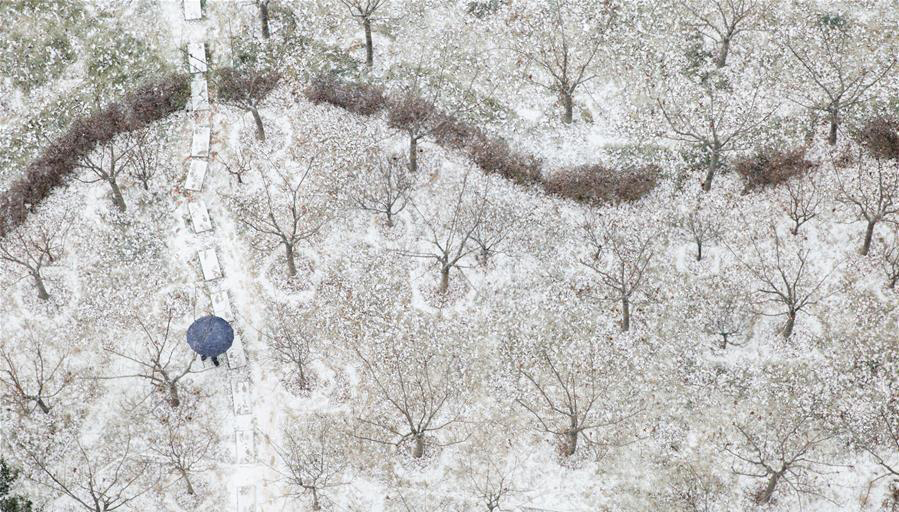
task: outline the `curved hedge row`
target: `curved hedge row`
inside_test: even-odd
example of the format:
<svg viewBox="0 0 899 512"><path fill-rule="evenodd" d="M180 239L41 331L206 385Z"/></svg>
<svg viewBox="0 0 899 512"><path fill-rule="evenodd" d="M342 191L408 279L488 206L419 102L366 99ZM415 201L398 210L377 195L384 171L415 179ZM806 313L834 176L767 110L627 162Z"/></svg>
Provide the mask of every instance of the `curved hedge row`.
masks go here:
<svg viewBox="0 0 899 512"><path fill-rule="evenodd" d="M488 135L485 131L450 115L437 111L435 106L418 98L389 97L382 88L372 85L343 82L326 75L315 80L304 92L308 100L315 104L327 103L360 115L370 116L386 110L393 124L402 129L402 122L411 124L429 120L429 132L439 145L461 151L486 173L500 175L518 184L539 186L548 193L576 201L593 205L614 202L636 201L651 191L657 185L658 169L651 167L633 169L626 172L615 172L599 165L587 165L558 170L545 174L541 170L541 162L536 157L514 151L505 140ZM394 110L402 109L411 100L418 104L418 115L410 117L406 111L393 116Z"/></svg>
<svg viewBox="0 0 899 512"><path fill-rule="evenodd" d="M156 81L142 85L119 102L111 103L101 110L90 115L75 120L67 130L47 147L25 170L23 176L15 180L7 190L0 195L0 237L23 222L28 214L73 172L79 159L90 153L98 145L109 141L119 134L139 129L185 107L190 96L189 77L186 73L172 73Z"/></svg>

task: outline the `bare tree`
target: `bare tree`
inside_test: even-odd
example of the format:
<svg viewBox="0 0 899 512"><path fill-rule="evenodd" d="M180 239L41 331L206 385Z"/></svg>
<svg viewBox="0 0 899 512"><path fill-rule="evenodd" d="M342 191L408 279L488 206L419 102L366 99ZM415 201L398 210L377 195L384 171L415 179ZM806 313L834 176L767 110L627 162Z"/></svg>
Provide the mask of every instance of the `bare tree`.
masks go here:
<svg viewBox="0 0 899 512"><path fill-rule="evenodd" d="M461 357L466 344L457 331L453 332L443 323L410 311L406 308L397 314L372 313L353 337L363 336L367 333L364 345L358 338L348 342L362 364L363 376L371 401L358 410L354 436L360 439L398 447L411 444L410 454L414 459L423 457L428 440L436 445L443 446L464 440L445 433L448 428L460 422L466 398L464 367Z"/></svg>
<svg viewBox="0 0 899 512"><path fill-rule="evenodd" d="M699 294L702 298L704 323L703 328L705 332L720 338L718 348L726 349L730 346L742 346L745 342L739 343L734 340L745 333L749 326L750 315L748 294L743 290L726 282L722 278L715 276L708 285L702 285L702 289Z"/></svg>
<svg viewBox="0 0 899 512"><path fill-rule="evenodd" d="M23 268L33 280L38 293L38 298L42 300L49 299L42 272L46 268L55 265L62 256L66 235L72 224L73 214L68 210L64 210L58 218L43 218L35 221L33 226L21 226L16 229L9 229L0 240L0 260L8 262Z"/></svg>
<svg viewBox="0 0 899 512"><path fill-rule="evenodd" d="M57 458L49 456L44 447L26 444L20 445L20 451L31 467L29 478L72 499L84 509L91 512L111 512L129 507L134 502L155 488L160 478L152 462L136 453L134 434L129 430L117 437L103 439L95 445L85 446L77 435L64 446L65 455Z"/></svg>
<svg viewBox="0 0 899 512"><path fill-rule="evenodd" d="M711 211L702 207L702 205L698 205L689 211L679 223L680 229L688 235L696 245L696 261L701 261L703 256L703 247L709 242L717 240L722 235L722 230L721 213L717 211Z"/></svg>
<svg viewBox="0 0 899 512"><path fill-rule="evenodd" d="M315 325L314 320L307 315L289 310L287 306L279 305L274 307L274 325L262 334L268 340L272 355L275 361L288 369L291 382L296 384L299 389L305 391L311 388L313 380L310 365L314 357L313 348L316 342Z"/></svg>
<svg viewBox="0 0 899 512"><path fill-rule="evenodd" d="M879 255L882 267L886 275L888 287L894 290L898 281L899 283L899 230L895 229L891 243L887 244L879 251Z"/></svg>
<svg viewBox="0 0 899 512"><path fill-rule="evenodd" d="M209 76L217 88L218 100L223 104L231 106L252 114L256 128L256 138L264 142L266 138L264 126L258 109L270 92L275 89L280 80L280 76L277 72L250 68L239 70L225 66Z"/></svg>
<svg viewBox="0 0 899 512"><path fill-rule="evenodd" d="M525 217L517 212L514 207L505 203L498 194L491 194L489 187L486 183L480 194L480 197L473 207L474 211L468 214L474 218L481 217L481 221L477 222L471 236L471 241L477 248L476 259L483 266L487 265L491 257L500 252L500 248L509 241L518 226L525 222Z"/></svg>
<svg viewBox="0 0 899 512"><path fill-rule="evenodd" d="M792 30L782 35L781 40L788 51L799 65L796 69L802 74L798 94L794 101L813 112L820 112L827 116L830 126L828 141L832 146L836 144L838 131L846 113L856 110L867 101L869 90L889 76L896 65L895 46L888 41L877 41L875 35L879 33L858 19L850 19L844 15L803 9L801 30ZM810 90L805 89L806 84L812 85Z"/></svg>
<svg viewBox="0 0 899 512"><path fill-rule="evenodd" d="M452 269L461 269L461 260L478 249L472 238L482 218L481 212L467 207L471 199L468 187L469 176L466 174L450 208L445 210L439 206L431 213L413 203L413 208L421 219L427 231L425 239L431 250L426 252L410 251L400 251L403 255L416 258L432 259L437 263L441 278L438 291L442 294L447 292L449 285L449 276Z"/></svg>
<svg viewBox="0 0 899 512"><path fill-rule="evenodd" d="M707 158L706 174L701 186L704 191L710 191L713 180L721 165L722 159L727 153L748 149L776 109L763 110L763 87L757 85L748 90L731 86L738 80L746 80L742 77L726 77L714 75L700 80L688 77L681 83L675 83L661 96L656 94L656 103L668 127L666 138L692 146L702 151Z"/></svg>
<svg viewBox="0 0 899 512"><path fill-rule="evenodd" d="M338 439L338 431L333 421L324 416L316 414L311 419L300 422L285 432L284 447L274 447L280 462L279 472L291 489L291 494L297 496L310 495L312 499L312 510L321 510L321 498L324 490L343 484L341 476L347 465L347 461L342 439Z"/></svg>
<svg viewBox="0 0 899 512"><path fill-rule="evenodd" d="M558 451L564 457L574 456L581 441L592 444L604 444L593 434L598 431L609 429L634 417L642 408L636 387L631 385L636 379L633 355L626 354L616 346L612 336L599 332L591 325L584 326L582 320L547 310L553 306L546 306L543 311L531 312L528 319L521 319L517 326L504 333L505 341L501 348L504 358L510 366L516 379L516 401L534 420L534 430L551 435L556 439Z"/></svg>
<svg viewBox="0 0 899 512"><path fill-rule="evenodd" d="M475 439L468 443L466 458L461 461L460 468L465 477L467 490L488 512L500 512L511 495L519 491L514 485L517 462L510 458L508 442L509 432L503 429L504 425L486 425L478 430ZM496 438L505 438L506 442Z"/></svg>
<svg viewBox="0 0 899 512"><path fill-rule="evenodd" d="M188 351L186 343L170 338L171 323L173 318L173 309L169 309L166 314L164 331L160 332L147 326L144 320L139 317L134 318L140 326L145 336L145 342L139 348L131 350L123 350L117 346L104 348L110 353L137 365L138 372L133 374L100 378L107 379L136 378L147 380L159 391L167 394L169 403L174 407L178 407L181 402L179 394L179 385L183 378L192 373L197 372L193 368L195 357Z"/></svg>
<svg viewBox="0 0 899 512"><path fill-rule="evenodd" d="M243 177L251 168L251 159L241 146L239 147L231 158L222 158L220 161L230 175L236 178L238 185L244 184Z"/></svg>
<svg viewBox="0 0 899 512"><path fill-rule="evenodd" d="M596 59L604 42L604 36L613 23L615 12L611 2L603 2L599 5L588 3L583 6L569 0L557 0L543 4L522 4L523 10L512 11L509 22L512 33L512 50L528 67L535 66L541 76L537 76L529 69L525 69L525 80L558 96L562 105L562 123L572 123L575 93L586 83L598 76L594 68Z"/></svg>
<svg viewBox="0 0 899 512"><path fill-rule="evenodd" d="M184 481L186 492L191 495L197 493L191 481L191 475L211 469L211 461L215 445L219 442L218 434L184 412L175 411L158 418L159 423L152 432L153 438L147 447L161 459L163 465L176 473L180 479Z"/></svg>
<svg viewBox="0 0 899 512"><path fill-rule="evenodd" d="M726 495L727 488L722 481L709 472L688 463L677 466L670 492L673 499L680 507L676 508L685 512L714 512L722 510L721 503Z"/></svg>
<svg viewBox="0 0 899 512"><path fill-rule="evenodd" d="M888 160L865 158L860 151L845 178L841 173L837 175L838 200L849 208L856 211L856 216L867 223L863 243L860 251L861 255L868 255L873 240L875 227L881 221L892 221L895 216L899 215L899 163Z"/></svg>
<svg viewBox="0 0 899 512"><path fill-rule="evenodd" d="M778 199L781 208L792 222L791 235L797 236L802 225L818 216L822 200L822 195L819 190L818 180L811 174L793 179L789 179L784 183Z"/></svg>
<svg viewBox="0 0 899 512"><path fill-rule="evenodd" d="M142 129L131 132L126 136L131 142L134 149L129 163L130 175L139 181L145 190L149 190L149 183L156 175L162 163L162 152L167 142L165 134L155 126L149 126Z"/></svg>
<svg viewBox="0 0 899 512"><path fill-rule="evenodd" d="M300 173L298 178L292 178L292 173L275 171L277 177L273 185L264 171L260 169L260 175L263 182L264 197L263 201L252 201L242 212L238 219L243 224L263 236L277 240L277 245L284 246L288 276L292 277L296 275L296 265L295 256L299 243L308 241L319 232L324 223L321 208L315 202L319 193L308 179L315 160L309 160L305 170Z"/></svg>
<svg viewBox="0 0 899 512"><path fill-rule="evenodd" d="M388 227L393 227L394 217L405 209L410 199L409 195L414 181L409 175L410 165L397 155L391 155L376 158L375 162L368 167L368 174L363 179L355 196L355 202L358 207L363 210L385 215Z"/></svg>
<svg viewBox="0 0 899 512"><path fill-rule="evenodd" d="M583 226L585 237L591 253L591 257L580 260L582 264L597 274L600 284L606 291L601 298L618 302L621 307L621 331L630 330L631 316L630 307L636 295L640 293L648 275L648 268L654 256L654 244L655 234L645 230L624 229L616 220L591 218L587 220Z"/></svg>
<svg viewBox="0 0 899 512"><path fill-rule="evenodd" d="M370 69L373 65L372 21L375 19L376 12L386 4L388 0L340 0L343 5L349 10L351 16L358 19L363 28L365 37L366 53L366 63Z"/></svg>
<svg viewBox="0 0 899 512"><path fill-rule="evenodd" d="M46 414L50 413L53 399L59 396L73 381L75 376L70 367L69 351L60 350L35 335L34 326L28 326L29 333L25 339L20 340L16 343L0 344L0 384L5 392L3 396L20 408L23 414L29 414L36 407Z"/></svg>
<svg viewBox="0 0 899 512"><path fill-rule="evenodd" d="M114 205L122 212L126 212L126 206L118 180L126 172L133 157L138 141L129 137L120 137L100 145L94 152L86 154L80 158L76 164L78 168L87 170L94 175L94 178L80 179L83 183L96 183L102 181L107 183L110 187L112 192Z"/></svg>
<svg viewBox="0 0 899 512"><path fill-rule="evenodd" d="M762 303L768 303L781 306L783 310L773 313L761 312L767 316L783 316L787 319L781 331L783 338L789 338L792 334L798 314L821 301L822 295L822 288L836 267L820 277L815 276L810 266L810 249L799 246L789 249L778 233L775 227L771 226L770 231L773 247L769 249L762 246L757 237L753 236L751 245L755 258L755 262L748 262L732 249L730 250L759 283L759 287L756 291Z"/></svg>
<svg viewBox="0 0 899 512"><path fill-rule="evenodd" d="M734 423L734 428L738 434L735 442L726 444L723 449L735 458L734 473L741 475L765 480L765 484L754 497L758 504L769 504L782 482L798 494L815 493L805 480L809 473L817 473L819 466L829 465L816 457L816 450L836 435L820 427L814 415L810 412L799 411L793 414L786 414L777 419L767 418L770 412L765 413L766 419L751 418L747 423Z"/></svg>
<svg viewBox="0 0 899 512"><path fill-rule="evenodd" d="M717 49L714 61L716 67L721 68L726 65L733 41L737 35L752 29L751 25L754 17L760 10L755 0L715 0L708 2L695 2L691 0L678 0L678 3L686 13L689 20L688 25L700 34L714 43Z"/></svg>

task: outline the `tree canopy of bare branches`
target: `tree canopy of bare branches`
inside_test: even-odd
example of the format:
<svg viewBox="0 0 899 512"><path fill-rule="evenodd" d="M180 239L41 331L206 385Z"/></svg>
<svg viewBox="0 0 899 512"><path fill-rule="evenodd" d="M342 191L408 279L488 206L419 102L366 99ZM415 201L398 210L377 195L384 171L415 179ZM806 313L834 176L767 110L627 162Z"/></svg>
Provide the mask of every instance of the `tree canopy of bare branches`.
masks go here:
<svg viewBox="0 0 899 512"><path fill-rule="evenodd" d="M23 268L33 280L38 293L38 298L45 301L50 297L45 285L42 270L58 263L63 253L66 235L71 227L74 216L71 211L65 210L61 215L42 218L33 217L33 225L23 225L9 231L0 239L0 259Z"/></svg>
<svg viewBox="0 0 899 512"><path fill-rule="evenodd" d="M166 313L164 320L165 326L161 331L150 326L142 318L135 318L144 335L144 344L136 349L124 350L116 344L105 348L110 353L137 366L137 373L104 378L137 378L146 380L161 392L166 393L170 404L177 408L181 402L179 391L179 385L186 376L197 371L193 366L196 358L184 342L170 336L174 313L171 307Z"/></svg>
<svg viewBox="0 0 899 512"><path fill-rule="evenodd" d="M887 33L872 29L862 20L845 13L825 12L806 3L802 3L796 6L802 28L782 34L783 45L798 65L794 67L801 77L797 84L794 101L813 112L820 112L826 116L830 125L828 143L835 146L840 127L846 115L859 107L869 100L870 91L890 75L897 65L895 42L882 39Z"/></svg>
<svg viewBox="0 0 899 512"><path fill-rule="evenodd" d="M576 0L554 0L546 3L523 3L520 10L511 11L509 20L512 39L511 49L524 66L524 76L527 81L558 96L562 106L561 121L567 124L572 122L575 94L588 82L600 76L595 66L605 41L604 37L616 18L612 2L580 2Z"/></svg>
<svg viewBox="0 0 899 512"><path fill-rule="evenodd" d="M889 160L866 158L860 151L857 157L847 170L845 177L841 171L837 176L838 200L850 209L855 211L857 218L866 222L866 230L860 251L861 255L868 255L873 241L875 228L879 222L894 221L899 215L899 162Z"/></svg>
<svg viewBox="0 0 899 512"><path fill-rule="evenodd" d="M657 235L650 231L622 225L618 219L604 218L588 218L583 227L586 241L590 252L589 256L581 259L581 264L594 272L598 278L600 286L606 292L599 295L600 299L618 302L621 307L621 331L629 331L631 322L631 305L636 295L642 291L649 276L649 266L655 254L655 239Z"/></svg>
<svg viewBox="0 0 899 512"><path fill-rule="evenodd" d="M348 464L344 447L345 440L342 439L333 419L317 414L306 420L301 421L284 431L284 445L275 449L280 462L279 472L291 489L291 494L297 496L310 495L312 500L312 510L321 510L322 493L328 489L344 484L341 477Z"/></svg>
<svg viewBox="0 0 899 512"><path fill-rule="evenodd" d="M217 89L218 100L222 103L251 113L255 123L257 140L265 141L265 129L258 109L270 92L276 88L280 80L280 76L277 72L273 71L250 68L238 70L230 67L224 67L215 71L211 78Z"/></svg>

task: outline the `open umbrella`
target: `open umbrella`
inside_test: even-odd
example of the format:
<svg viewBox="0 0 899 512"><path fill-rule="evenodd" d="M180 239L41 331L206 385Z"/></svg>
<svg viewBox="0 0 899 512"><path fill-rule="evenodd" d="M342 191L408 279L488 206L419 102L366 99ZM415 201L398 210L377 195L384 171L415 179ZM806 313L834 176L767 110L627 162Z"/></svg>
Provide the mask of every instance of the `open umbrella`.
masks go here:
<svg viewBox="0 0 899 512"><path fill-rule="evenodd" d="M192 349L201 356L201 360L205 360L207 357L212 358L214 364L219 365L217 357L225 353L232 345L234 338L234 330L227 321L219 317L210 315L201 317L194 321L187 330L187 342Z"/></svg>

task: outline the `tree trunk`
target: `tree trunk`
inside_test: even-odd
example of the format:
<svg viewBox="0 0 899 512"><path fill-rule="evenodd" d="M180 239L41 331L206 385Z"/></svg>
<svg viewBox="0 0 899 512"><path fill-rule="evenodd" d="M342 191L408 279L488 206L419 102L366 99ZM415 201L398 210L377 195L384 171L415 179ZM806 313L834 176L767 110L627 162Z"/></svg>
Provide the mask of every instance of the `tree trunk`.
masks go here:
<svg viewBox="0 0 899 512"><path fill-rule="evenodd" d="M314 486L312 489L312 495L313 499L312 510L316 511L321 510L321 508L318 497L317 490Z"/></svg>
<svg viewBox="0 0 899 512"><path fill-rule="evenodd" d="M728 345L728 334L726 333L720 333L721 337L722 335L722 340L720 348L722 349L726 349Z"/></svg>
<svg viewBox="0 0 899 512"><path fill-rule="evenodd" d="M899 273L893 275L892 276L889 282L889 289L895 289L897 282L899 282Z"/></svg>
<svg viewBox="0 0 899 512"><path fill-rule="evenodd" d="M262 34L263 38L267 39L270 37L269 20L268 4L268 0L264 0L259 2L259 13L261 25Z"/></svg>
<svg viewBox="0 0 899 512"><path fill-rule="evenodd" d="M721 68L725 67L729 51L730 42L730 38L725 38L722 42L719 50L719 54L715 62L717 68Z"/></svg>
<svg viewBox="0 0 899 512"><path fill-rule="evenodd" d="M417 164L417 156L418 152L417 143L418 138L414 136L410 135L409 144L409 168L411 173L416 173L418 169Z"/></svg>
<svg viewBox="0 0 899 512"><path fill-rule="evenodd" d="M565 457L570 457L576 452L578 441L578 431L574 428L570 428L562 434L562 438L560 440L560 452Z"/></svg>
<svg viewBox="0 0 899 512"><path fill-rule="evenodd" d="M630 319L629 300L627 296L622 296L622 321L621 328L623 332L629 331L630 323Z"/></svg>
<svg viewBox="0 0 899 512"><path fill-rule="evenodd" d="M561 99L563 106L563 110L562 121L564 124L568 124L572 123L573 119L573 99L571 94L566 92L561 92Z"/></svg>
<svg viewBox="0 0 899 512"><path fill-rule="evenodd" d="M385 212L387 220L387 224L388 228L392 228L394 224L393 219L393 217L392 208L388 208L386 212Z"/></svg>
<svg viewBox="0 0 899 512"><path fill-rule="evenodd" d="M296 269L294 255L294 249L293 245L285 244L285 248L287 263L288 272L288 276L293 277L296 275Z"/></svg>
<svg viewBox="0 0 899 512"><path fill-rule="evenodd" d="M255 122L256 128L256 137L260 142L265 142L266 138L263 124L257 108L254 107L249 109L253 116Z"/></svg>
<svg viewBox="0 0 899 512"><path fill-rule="evenodd" d="M711 154L705 179L702 184L703 191L707 192L711 190L712 182L719 165L720 155L720 150L717 148L712 148Z"/></svg>
<svg viewBox="0 0 899 512"><path fill-rule="evenodd" d="M120 212L126 212L126 206L120 189L115 178L110 176L109 182L113 195L113 202Z"/></svg>
<svg viewBox="0 0 899 512"><path fill-rule="evenodd" d="M168 384L169 391L170 403L173 407L180 407L180 399L176 382L172 382Z"/></svg>
<svg viewBox="0 0 899 512"><path fill-rule="evenodd" d="M783 473L781 472L772 473L763 492L759 495L758 500L758 504L765 504L769 503L776 489L776 487Z"/></svg>
<svg viewBox="0 0 899 512"><path fill-rule="evenodd" d="M183 468L179 468L179 471L185 483L186 487L186 492L190 495L194 495L195 491L189 479L188 472Z"/></svg>
<svg viewBox="0 0 899 512"><path fill-rule="evenodd" d="M41 300L49 300L49 295L45 287L42 277L39 272L32 273L38 293L38 298Z"/></svg>
<svg viewBox="0 0 899 512"><path fill-rule="evenodd" d="M868 221L864 240L863 245L860 252L861 255L866 256L868 255L873 238L874 230L877 221Z"/></svg>
<svg viewBox="0 0 899 512"><path fill-rule="evenodd" d="M424 443L424 438L422 434L417 434L413 437L415 441L412 452L412 457L417 459L423 456L425 444Z"/></svg>
<svg viewBox="0 0 899 512"><path fill-rule="evenodd" d="M835 111L831 113L830 120L830 130L828 139L828 143L833 146L836 145L837 139L837 134L839 122L837 112Z"/></svg>
<svg viewBox="0 0 899 512"><path fill-rule="evenodd" d="M365 34L366 44L366 64L370 69L373 65L373 45L372 36L371 21L367 18L363 18L363 26Z"/></svg>
<svg viewBox="0 0 899 512"><path fill-rule="evenodd" d="M41 397L37 397L35 401L37 405L44 414L49 414L50 410L49 406L46 405L46 404Z"/></svg>
<svg viewBox="0 0 899 512"><path fill-rule="evenodd" d="M697 240L696 242L697 246L697 250L696 261L701 261L702 259L702 242Z"/></svg>
<svg viewBox="0 0 899 512"><path fill-rule="evenodd" d="M450 268L443 268L441 271L441 278L438 291L442 294L445 294L448 290L449 278L449 274Z"/></svg>
<svg viewBox="0 0 899 512"><path fill-rule="evenodd" d="M790 311L788 315L787 321L783 328L782 333L783 338L788 339L791 335L793 331L795 323L796 317L796 312Z"/></svg>

